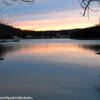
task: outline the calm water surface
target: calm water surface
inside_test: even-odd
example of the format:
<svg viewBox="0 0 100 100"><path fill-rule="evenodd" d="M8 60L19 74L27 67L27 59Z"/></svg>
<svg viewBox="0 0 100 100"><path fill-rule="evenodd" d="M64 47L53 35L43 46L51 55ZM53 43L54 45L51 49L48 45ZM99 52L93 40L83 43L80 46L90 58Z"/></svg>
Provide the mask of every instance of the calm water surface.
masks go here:
<svg viewBox="0 0 100 100"><path fill-rule="evenodd" d="M21 42L15 43L6 43L0 44L0 57L4 58L4 60L0 61L0 96L31 96L36 98L33 100L100 100L100 54L99 56L100 48L100 41L98 40L91 40L87 41L64 39L57 39L59 40L54 39L42 40L35 39L33 40L21 40Z"/></svg>

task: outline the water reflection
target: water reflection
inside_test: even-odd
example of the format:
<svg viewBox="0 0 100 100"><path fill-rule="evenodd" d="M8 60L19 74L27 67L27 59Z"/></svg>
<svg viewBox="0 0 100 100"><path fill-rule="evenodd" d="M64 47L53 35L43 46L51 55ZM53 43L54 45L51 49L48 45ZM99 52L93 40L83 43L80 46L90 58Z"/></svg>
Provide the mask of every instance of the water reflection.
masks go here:
<svg viewBox="0 0 100 100"><path fill-rule="evenodd" d="M5 44L7 43L3 44L0 44L0 59L1 61L5 59L3 58L7 55L6 54L14 52L17 50L18 50L18 49L17 45Z"/></svg>
<svg viewBox="0 0 100 100"><path fill-rule="evenodd" d="M38 42L25 40L19 43L10 43L0 44L0 58L4 58L5 60L4 62L0 62L0 96L31 96L35 96L39 98L36 100L89 100L98 100L100 99L95 91L93 87L96 86L97 82L98 79L97 79L100 72L100 56L96 55L96 52L99 52L100 46L99 44L77 43L73 43L73 41L68 42L64 43L50 42L46 42L37 40L37 41Z"/></svg>
<svg viewBox="0 0 100 100"><path fill-rule="evenodd" d="M93 44L89 45L83 45L85 44L78 46L81 47L84 49L88 49L95 52L96 54L100 55L100 45L99 44L95 44L91 45Z"/></svg>
<svg viewBox="0 0 100 100"><path fill-rule="evenodd" d="M34 57L36 57L40 61L42 56L42 60L49 62L51 61L51 62L55 61L61 63L72 63L83 64L83 65L88 63L89 67L90 65L94 66L92 65L96 66L95 65L99 66L100 63L98 61L99 61L96 55L97 53L99 56L100 46L99 44L84 44L80 43L82 44L74 43L48 43L42 42L44 43L39 42L39 43L34 42L32 43L33 42L25 43L23 42L19 43L12 43L0 44L0 57L2 61L5 57L5 56L9 57L10 55L12 58L16 57L17 59L22 57L26 58L27 55L27 58L31 61L35 59ZM90 64L89 61L91 61L87 59L91 59L92 62ZM96 62L95 60L96 58L97 60ZM92 57L93 56L95 57Z"/></svg>
<svg viewBox="0 0 100 100"><path fill-rule="evenodd" d="M5 52L5 48L1 43L0 45L0 57L1 59L3 55L4 57Z"/></svg>
<svg viewBox="0 0 100 100"><path fill-rule="evenodd" d="M24 43L20 44L16 43L12 44L14 43L11 44L7 43L9 44L5 43L7 44L0 44L0 58L4 57L6 54L14 52L17 52L21 54L29 53L31 54L35 53L33 54L38 54L43 55L41 54L45 55L47 54L49 55L62 52L65 53L69 51L72 52L72 51L76 51L81 52L85 50L90 50L91 52L93 51L97 54L99 54L100 52L100 45L96 44L76 44L72 43L74 44L70 43L64 44L58 43L60 44L56 43L51 44L53 43L37 43L23 44Z"/></svg>

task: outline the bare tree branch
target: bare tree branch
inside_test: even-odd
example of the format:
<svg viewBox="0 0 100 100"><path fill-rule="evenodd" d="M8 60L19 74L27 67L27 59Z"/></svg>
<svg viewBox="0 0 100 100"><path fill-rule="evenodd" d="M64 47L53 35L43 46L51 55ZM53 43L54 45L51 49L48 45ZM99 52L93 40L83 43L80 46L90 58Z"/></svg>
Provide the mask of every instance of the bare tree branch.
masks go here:
<svg viewBox="0 0 100 100"><path fill-rule="evenodd" d="M84 17L86 15L86 11L87 12L90 10L94 11L93 8L92 10L90 6L92 2L97 2L100 6L100 0L80 0L81 6L83 9L84 10L83 15Z"/></svg>
<svg viewBox="0 0 100 100"><path fill-rule="evenodd" d="M19 2L31 3L35 0L0 0L2 3L8 6L10 6L12 3L16 2L20 3Z"/></svg>

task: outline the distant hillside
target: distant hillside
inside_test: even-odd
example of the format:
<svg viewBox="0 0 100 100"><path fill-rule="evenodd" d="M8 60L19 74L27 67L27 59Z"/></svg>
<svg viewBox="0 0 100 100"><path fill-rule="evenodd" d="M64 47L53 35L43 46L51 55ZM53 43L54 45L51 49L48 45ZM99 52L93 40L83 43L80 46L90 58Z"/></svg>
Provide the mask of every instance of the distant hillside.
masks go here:
<svg viewBox="0 0 100 100"><path fill-rule="evenodd" d="M61 38L62 36L62 38L66 37L64 38L68 37L68 31L39 31L41 32L37 31L32 31L22 30L14 28L11 26L3 24L0 24L0 39L6 39L21 38Z"/></svg>
<svg viewBox="0 0 100 100"><path fill-rule="evenodd" d="M77 31L72 34L70 34L70 38L79 39L100 39L100 26L96 26L92 27L83 29L81 29Z"/></svg>
<svg viewBox="0 0 100 100"><path fill-rule="evenodd" d="M20 38L24 38L31 39L29 38L33 39L36 38L34 39L40 38L38 39L46 38L44 39L53 38L66 38L81 39L100 39L100 26L98 26L82 29L77 29L69 30L53 31L39 31L41 32L37 31L32 31L22 30L14 28L11 26L3 24L0 24L0 39L9 39Z"/></svg>
<svg viewBox="0 0 100 100"><path fill-rule="evenodd" d="M14 38L14 34L15 35L21 31L21 30L13 28L13 27L8 25L2 24L0 24L0 39L6 38L10 39L8 38Z"/></svg>

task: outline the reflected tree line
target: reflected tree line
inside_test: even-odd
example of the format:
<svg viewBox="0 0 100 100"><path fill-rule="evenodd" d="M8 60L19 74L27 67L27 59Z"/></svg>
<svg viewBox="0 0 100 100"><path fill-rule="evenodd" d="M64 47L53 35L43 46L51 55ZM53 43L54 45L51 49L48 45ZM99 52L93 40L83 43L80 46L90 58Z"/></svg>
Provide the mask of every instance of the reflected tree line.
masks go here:
<svg viewBox="0 0 100 100"><path fill-rule="evenodd" d="M13 48L9 48L2 44L0 44L0 59L1 61L4 60L4 55L5 57L6 53L12 51Z"/></svg>
<svg viewBox="0 0 100 100"><path fill-rule="evenodd" d="M78 46L84 49L88 49L95 52L97 55L100 55L100 45L96 44L92 45L80 45Z"/></svg>
<svg viewBox="0 0 100 100"><path fill-rule="evenodd" d="M21 47L21 45L17 45L7 44L3 43L3 45L1 42L0 47L0 60L4 60L4 56L5 57L7 53L12 52L18 51ZM83 45L78 45L79 48L81 48L93 51L98 55L100 55L100 45L98 44L92 44L88 45L82 44Z"/></svg>
<svg viewBox="0 0 100 100"><path fill-rule="evenodd" d="M13 45L1 44L0 45L0 61L4 60L4 56L5 57L7 53L16 51L20 48L17 46Z"/></svg>

